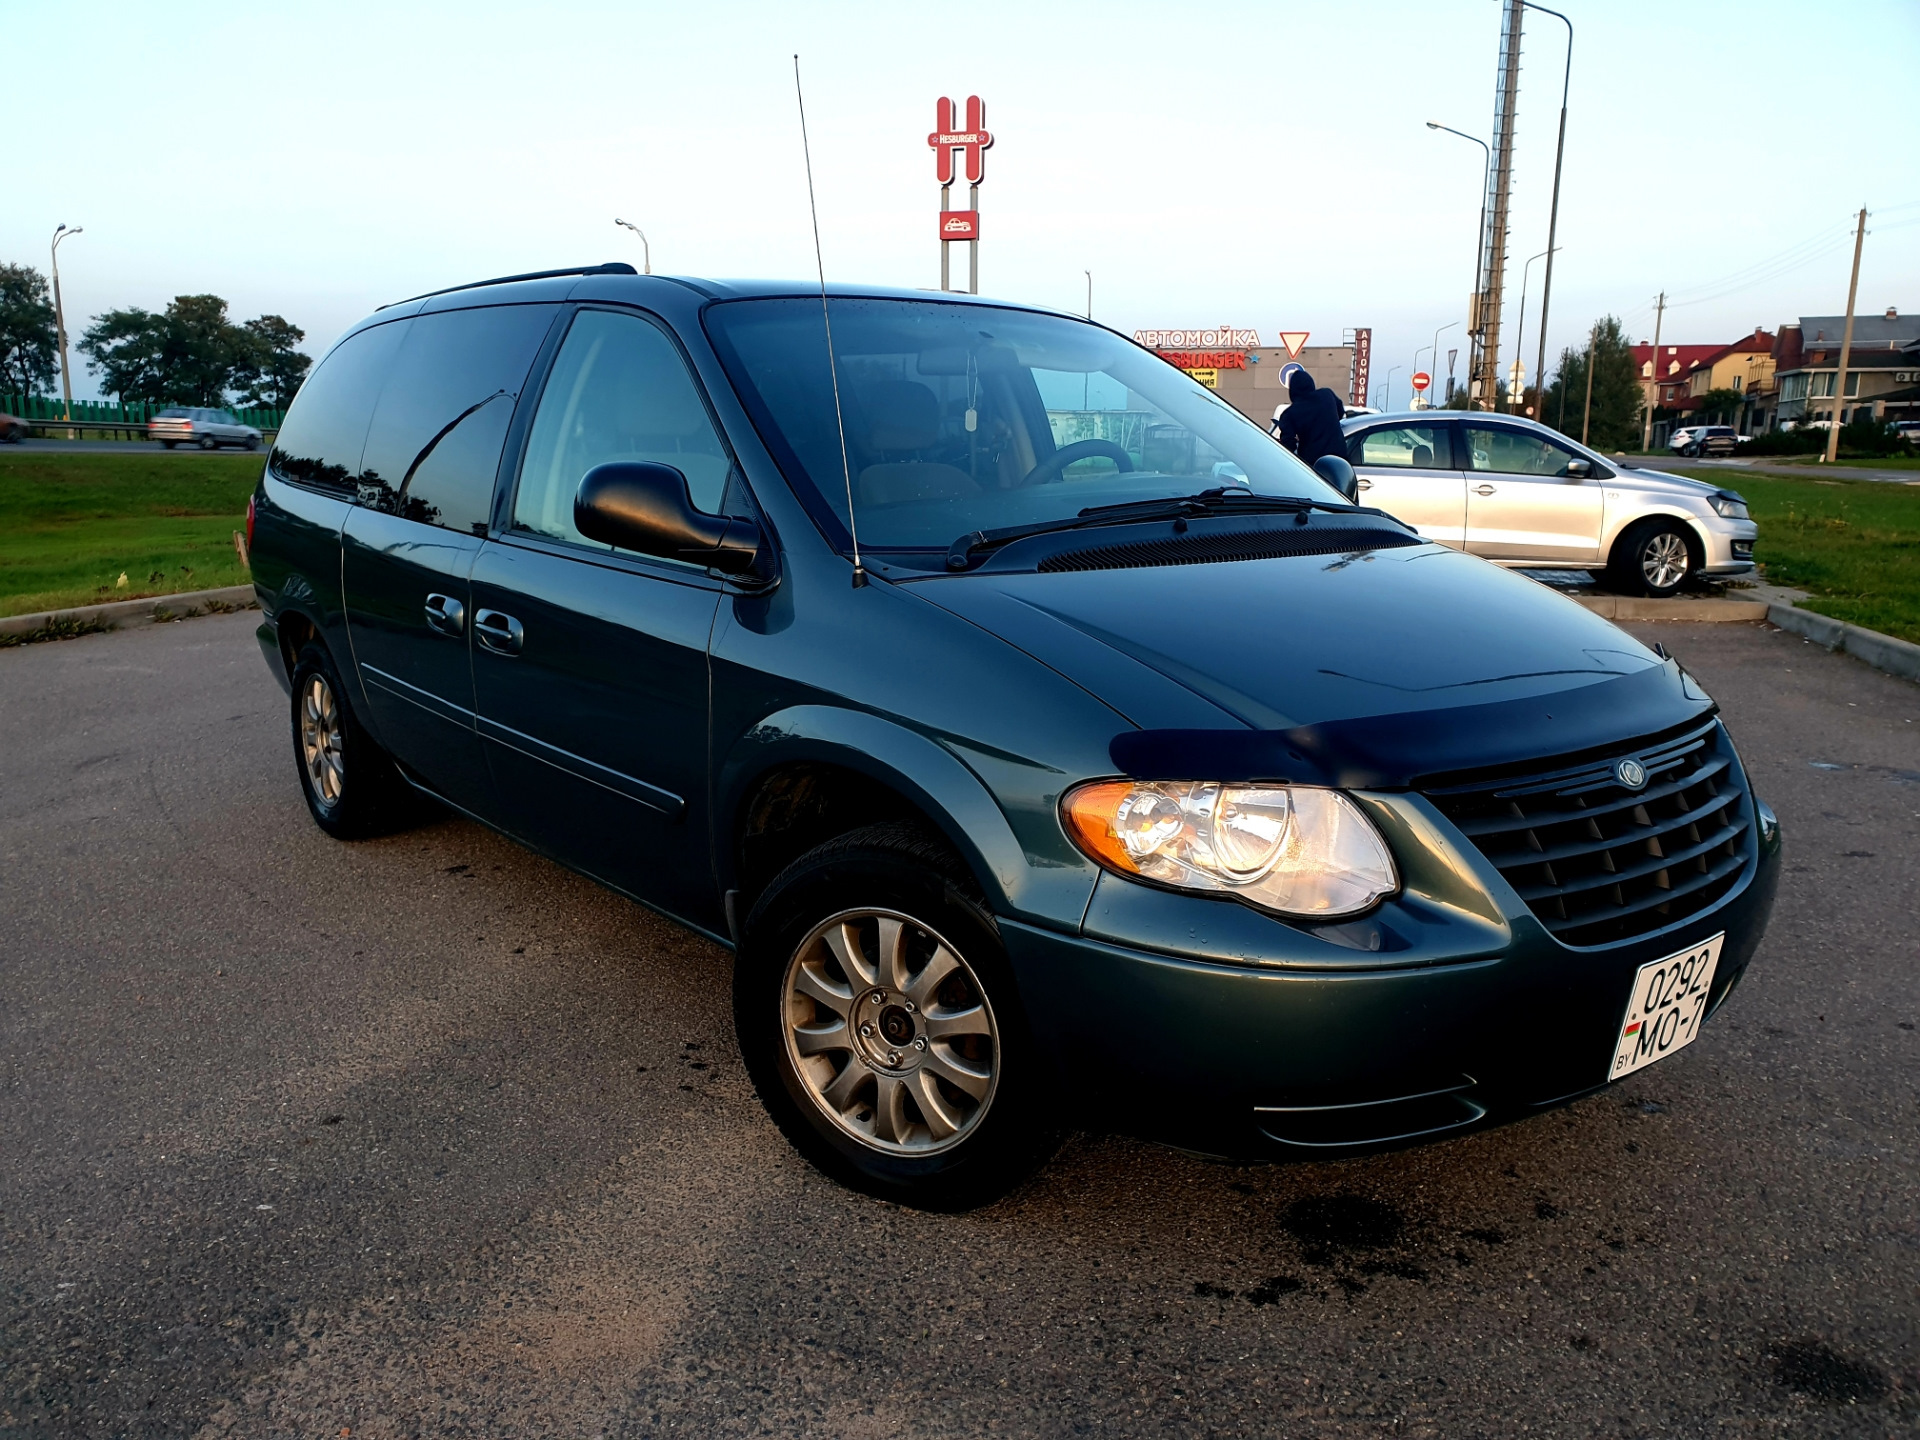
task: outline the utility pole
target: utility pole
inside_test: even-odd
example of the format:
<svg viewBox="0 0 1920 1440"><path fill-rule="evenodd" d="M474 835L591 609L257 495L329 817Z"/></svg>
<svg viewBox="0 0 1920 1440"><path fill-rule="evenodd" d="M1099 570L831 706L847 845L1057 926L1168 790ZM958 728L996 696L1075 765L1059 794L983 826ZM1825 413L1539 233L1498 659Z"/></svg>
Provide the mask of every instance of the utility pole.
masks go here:
<svg viewBox="0 0 1920 1440"><path fill-rule="evenodd" d="M1856 236L1843 336L1835 385L1834 404L1824 457L1824 463L1832 463L1836 458L1849 362L1859 273L1867 211L1864 207L1858 212Z"/></svg>
<svg viewBox="0 0 1920 1440"><path fill-rule="evenodd" d="M1524 0L1505 0L1493 129L1493 162L1489 185L1486 225L1482 240L1484 263L1480 266L1483 287L1477 316L1483 336L1468 400L1478 408L1494 409L1499 387L1499 352L1501 304L1509 215Z"/></svg>
<svg viewBox="0 0 1920 1440"><path fill-rule="evenodd" d="M1664 311L1664 291L1657 299L1656 322L1652 354L1650 360L1643 429L1642 451L1651 449L1651 429L1653 421L1654 401L1658 385L1661 330Z"/></svg>
<svg viewBox="0 0 1920 1440"><path fill-rule="evenodd" d="M1586 395L1581 440L1582 445L1588 444L1595 363L1597 352L1598 323L1596 323L1591 332L1586 367Z"/></svg>
<svg viewBox="0 0 1920 1440"><path fill-rule="evenodd" d="M69 360L57 256L58 246L62 240L84 232L82 227L68 228L63 222L55 231L50 247L52 279L56 310L56 324L63 392L63 420L71 422L71 388ZM69 428L68 439L75 439L78 433Z"/></svg>

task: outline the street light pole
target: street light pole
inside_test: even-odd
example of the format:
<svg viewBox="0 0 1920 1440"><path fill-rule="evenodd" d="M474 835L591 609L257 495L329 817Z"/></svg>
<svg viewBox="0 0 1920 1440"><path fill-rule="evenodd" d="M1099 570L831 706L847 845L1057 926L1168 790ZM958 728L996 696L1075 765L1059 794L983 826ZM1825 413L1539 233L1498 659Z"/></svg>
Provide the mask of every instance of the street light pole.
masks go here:
<svg viewBox="0 0 1920 1440"><path fill-rule="evenodd" d="M641 239L643 246L643 273L651 275L650 259L650 246L644 233L635 225L622 219L616 218L614 223L629 230Z"/></svg>
<svg viewBox="0 0 1920 1440"><path fill-rule="evenodd" d="M1523 270L1523 287L1519 318L1515 334L1515 346L1516 364L1520 363L1518 358L1523 352L1522 348L1527 289L1531 264L1540 259L1549 252L1542 252L1526 260ZM1510 388L1508 409L1508 413L1513 413L1514 399ZM1536 385L1539 381L1539 375L1536 371ZM1523 383L1519 388L1524 391Z"/></svg>
<svg viewBox="0 0 1920 1440"><path fill-rule="evenodd" d="M1568 37L1563 88L1551 205L1546 268L1543 279L1543 296L1535 376L1537 385L1544 385L1544 367L1553 265L1553 253L1556 248L1557 213L1560 194L1573 38L1573 25L1565 15L1529 0L1522 0L1523 5L1561 19L1568 29Z"/></svg>
<svg viewBox="0 0 1920 1440"><path fill-rule="evenodd" d="M56 310L56 323L63 389L63 420L71 422L71 388L68 349L57 257L58 247L62 240L84 232L82 226L70 229L63 222L54 233L50 248L52 279ZM75 433L69 428L68 439L75 439Z"/></svg>
<svg viewBox="0 0 1920 1440"><path fill-rule="evenodd" d="M1491 162L1491 150L1485 141L1430 120L1425 123L1429 129L1447 133L1479 145L1485 153L1481 191L1482 201L1479 224L1476 233L1474 297L1468 326L1470 339L1475 352L1479 349L1480 337L1478 311L1483 284L1483 263L1481 239L1485 230L1485 210ZM1475 355L1470 352L1469 377L1476 373Z"/></svg>
<svg viewBox="0 0 1920 1440"><path fill-rule="evenodd" d="M1384 402L1381 408L1385 411L1391 411L1391 380L1401 367L1395 366L1388 371L1384 386L1385 390Z"/></svg>

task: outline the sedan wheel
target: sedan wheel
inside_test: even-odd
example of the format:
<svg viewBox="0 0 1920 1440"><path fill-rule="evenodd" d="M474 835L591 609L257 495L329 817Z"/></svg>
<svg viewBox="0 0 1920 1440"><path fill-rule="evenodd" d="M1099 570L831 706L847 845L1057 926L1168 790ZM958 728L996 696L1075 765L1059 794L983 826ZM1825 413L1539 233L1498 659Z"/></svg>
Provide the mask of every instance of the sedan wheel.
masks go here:
<svg viewBox="0 0 1920 1440"><path fill-rule="evenodd" d="M1689 537L1677 521L1656 517L1631 529L1615 546L1610 572L1616 587L1627 593L1666 598L1678 592L1694 569L1695 561Z"/></svg>
<svg viewBox="0 0 1920 1440"><path fill-rule="evenodd" d="M199 439L199 448L205 451L214 451L220 446L216 437L207 434Z"/></svg>
<svg viewBox="0 0 1920 1440"><path fill-rule="evenodd" d="M877 910L841 912L812 929L788 963L784 1000L788 1057L811 1100L830 1123L862 1144L888 1155L931 1155L958 1145L987 1112L994 1096L998 1057L996 1025L978 976L946 940L903 914Z"/></svg>

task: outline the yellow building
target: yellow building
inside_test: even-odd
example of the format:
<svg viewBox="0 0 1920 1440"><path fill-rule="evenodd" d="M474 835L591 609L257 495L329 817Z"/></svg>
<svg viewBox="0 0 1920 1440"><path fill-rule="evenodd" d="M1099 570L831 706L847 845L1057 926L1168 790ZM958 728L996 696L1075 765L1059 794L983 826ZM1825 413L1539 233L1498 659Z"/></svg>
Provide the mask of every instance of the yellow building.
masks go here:
<svg viewBox="0 0 1920 1440"><path fill-rule="evenodd" d="M1775 371L1774 336L1757 327L1754 333L1720 349L1694 363L1688 374L1688 397L1695 399L1713 390L1732 390L1744 395L1771 389Z"/></svg>

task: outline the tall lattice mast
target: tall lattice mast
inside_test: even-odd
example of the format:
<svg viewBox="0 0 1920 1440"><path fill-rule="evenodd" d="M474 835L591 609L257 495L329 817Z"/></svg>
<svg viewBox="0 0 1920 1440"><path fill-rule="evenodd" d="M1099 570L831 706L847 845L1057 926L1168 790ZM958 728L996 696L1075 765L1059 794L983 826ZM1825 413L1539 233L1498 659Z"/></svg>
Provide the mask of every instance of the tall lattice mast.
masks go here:
<svg viewBox="0 0 1920 1440"><path fill-rule="evenodd" d="M1477 300L1475 319L1476 352L1471 394L1474 408L1493 409L1497 403L1501 314L1524 8L1522 0L1505 0L1494 110L1492 161L1489 171L1481 255L1482 290Z"/></svg>

